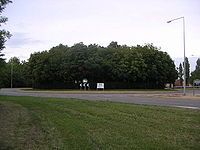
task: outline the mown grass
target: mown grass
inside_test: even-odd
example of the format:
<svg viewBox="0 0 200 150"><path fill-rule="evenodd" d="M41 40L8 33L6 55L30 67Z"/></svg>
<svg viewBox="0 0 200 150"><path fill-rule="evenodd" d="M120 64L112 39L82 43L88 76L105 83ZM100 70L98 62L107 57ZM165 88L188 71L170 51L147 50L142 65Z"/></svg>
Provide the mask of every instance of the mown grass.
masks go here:
<svg viewBox="0 0 200 150"><path fill-rule="evenodd" d="M38 149L44 150L53 149L66 150L81 149L85 150L102 149L120 149L118 150L127 149L170 149L192 149L196 150L200 149L200 110L195 110L174 108L153 106L129 104L122 103L91 101L72 99L45 98L25 97L3 96L0 95L0 149Z"/></svg>

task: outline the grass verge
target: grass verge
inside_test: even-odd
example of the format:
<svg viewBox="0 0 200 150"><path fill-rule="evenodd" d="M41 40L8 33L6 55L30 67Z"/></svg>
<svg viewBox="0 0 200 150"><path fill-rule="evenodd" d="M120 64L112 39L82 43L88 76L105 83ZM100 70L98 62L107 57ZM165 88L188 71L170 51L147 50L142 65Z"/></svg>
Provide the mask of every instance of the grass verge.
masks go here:
<svg viewBox="0 0 200 150"><path fill-rule="evenodd" d="M118 103L110 102L88 101L73 99L44 98L28 97L0 96L0 149L39 149L43 150L48 149L85 149L137 149L200 149L200 110L195 110L174 108L153 106Z"/></svg>

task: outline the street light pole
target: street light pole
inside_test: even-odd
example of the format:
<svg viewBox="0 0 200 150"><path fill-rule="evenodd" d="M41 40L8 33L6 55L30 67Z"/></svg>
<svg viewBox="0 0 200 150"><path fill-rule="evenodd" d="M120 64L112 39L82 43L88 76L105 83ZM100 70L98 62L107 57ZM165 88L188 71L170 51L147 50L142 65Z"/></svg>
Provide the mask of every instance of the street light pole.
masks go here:
<svg viewBox="0 0 200 150"><path fill-rule="evenodd" d="M185 20L183 16L183 37L184 51L184 95L186 95L186 64L185 51Z"/></svg>
<svg viewBox="0 0 200 150"><path fill-rule="evenodd" d="M13 63L11 61L11 89L13 86Z"/></svg>
<svg viewBox="0 0 200 150"><path fill-rule="evenodd" d="M183 19L183 40L184 54L184 86L183 84L184 88L183 95L186 95L186 64L185 51L185 21L184 17L178 17L180 18L173 19L169 21L167 21L167 23L171 23L171 22L179 19Z"/></svg>

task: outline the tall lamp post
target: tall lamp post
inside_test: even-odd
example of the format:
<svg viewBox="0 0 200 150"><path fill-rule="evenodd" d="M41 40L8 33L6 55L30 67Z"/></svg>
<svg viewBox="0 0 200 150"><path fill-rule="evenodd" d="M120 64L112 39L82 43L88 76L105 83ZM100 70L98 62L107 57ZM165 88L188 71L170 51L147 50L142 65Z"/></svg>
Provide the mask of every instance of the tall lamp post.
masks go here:
<svg viewBox="0 0 200 150"><path fill-rule="evenodd" d="M180 18L173 19L169 21L167 21L167 23L171 23L173 21L181 19L183 20L183 40L184 54L184 86L183 84L184 88L183 94L186 95L186 66L185 53L185 21L184 17L178 17Z"/></svg>
<svg viewBox="0 0 200 150"><path fill-rule="evenodd" d="M10 80L11 78L10 84L11 82L11 88L13 88L13 62L11 60L11 77Z"/></svg>

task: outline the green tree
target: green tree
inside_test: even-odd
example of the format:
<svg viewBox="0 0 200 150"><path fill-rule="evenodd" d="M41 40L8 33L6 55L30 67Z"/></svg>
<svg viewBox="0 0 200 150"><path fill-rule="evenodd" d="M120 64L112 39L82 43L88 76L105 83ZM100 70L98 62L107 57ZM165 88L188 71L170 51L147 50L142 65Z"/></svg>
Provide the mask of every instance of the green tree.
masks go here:
<svg viewBox="0 0 200 150"><path fill-rule="evenodd" d="M181 82L181 86L183 83L183 68L181 63L180 62L178 69L178 76Z"/></svg>
<svg viewBox="0 0 200 150"><path fill-rule="evenodd" d="M28 74L27 66L27 62L23 61L21 62L19 58L15 57L12 57L7 64L7 71L10 76L9 81L10 83L12 78L12 87L27 87L31 85L31 80L29 75Z"/></svg>
<svg viewBox="0 0 200 150"><path fill-rule="evenodd" d="M31 74L31 79L33 83L33 87L38 88L67 88L64 86L67 86L70 76L69 77L70 74L68 66L68 61L67 52L69 48L68 47L61 44L57 46L52 48L48 51L39 52L32 54L31 55L29 59L28 66L28 71L30 76Z"/></svg>
<svg viewBox="0 0 200 150"><path fill-rule="evenodd" d="M5 55L1 53L1 52L5 47L5 45L6 39L11 37L11 36L10 32L3 29L0 30L0 64L3 60L2 56L3 56ZM6 7L7 4L13 2L9 0L0 0L0 26L2 26L2 24L6 23L8 19L9 18L7 18L3 16L2 17L2 13Z"/></svg>
<svg viewBox="0 0 200 150"><path fill-rule="evenodd" d="M190 64L188 58L187 57L185 58L186 68L185 66L186 72L186 85L190 84L189 83L190 73ZM184 67L184 62L183 65Z"/></svg>
<svg viewBox="0 0 200 150"><path fill-rule="evenodd" d="M68 54L68 58L67 62L69 71L70 71L70 75L73 81L74 80L80 81L84 78L89 78L87 77L88 71L87 65L86 63L89 58L88 51L88 49L86 45L85 45L81 42L79 43L78 43L74 45L70 48L70 50Z"/></svg>
<svg viewBox="0 0 200 150"><path fill-rule="evenodd" d="M176 72L174 63L168 54L159 50L159 49L151 44L148 44L144 46L131 47L124 45L118 45L117 42L111 42L107 47L103 47L95 44L92 44L88 46L82 43L78 43L70 47L65 46L61 44L58 46L54 47L48 51L45 51L32 54L29 59L28 66L29 73L32 77L33 87L40 88L77 88L78 81L82 81L83 78L87 78L92 85L93 88L95 88L97 82L104 82L107 88L164 88L166 83L173 83L177 77L177 72Z"/></svg>
<svg viewBox="0 0 200 150"><path fill-rule="evenodd" d="M172 84L174 83L176 78L177 78L177 72L175 68L175 64L174 63L168 54L165 52L160 51L160 49L154 46L152 45L154 44L148 44L144 46L142 46L138 45L136 48L138 52L142 55L143 60L144 59L146 66L143 75L143 79L141 82L145 87L146 88L164 88L165 84L168 83Z"/></svg>
<svg viewBox="0 0 200 150"><path fill-rule="evenodd" d="M121 45L117 45L119 44L115 41L112 41L108 46L108 48L119 48L120 46Z"/></svg>
<svg viewBox="0 0 200 150"><path fill-rule="evenodd" d="M198 58L198 60L196 62L196 68L191 74L190 80L190 84L193 84L193 81L197 79L199 79L200 81L200 58Z"/></svg>
<svg viewBox="0 0 200 150"><path fill-rule="evenodd" d="M198 58L198 60L196 62L196 70L199 69L200 69L200 58Z"/></svg>
<svg viewBox="0 0 200 150"><path fill-rule="evenodd" d="M50 79L51 77L49 71L50 73L50 68L48 56L48 52L46 51L42 51L44 52L39 52L32 54L31 55L29 59L29 65L30 71L29 71L32 76L33 84L34 82L33 86L36 87L37 87L41 86L42 89L42 84L44 86L48 83L50 83Z"/></svg>
<svg viewBox="0 0 200 150"><path fill-rule="evenodd" d="M139 80L139 78L144 76L144 68L146 68L146 65L143 58L141 54L133 48L125 46L119 46L113 54L113 58L112 62L114 63L113 66L113 73L115 77L115 80L117 80L125 82L134 82L137 80Z"/></svg>
<svg viewBox="0 0 200 150"><path fill-rule="evenodd" d="M9 63L4 62L4 66L0 69L0 86L6 88L11 87L11 79L12 81L12 87L30 87L31 85L31 81L29 73L28 75L27 62L24 61L20 62L20 59L16 57L12 57L8 62Z"/></svg>
<svg viewBox="0 0 200 150"><path fill-rule="evenodd" d="M9 85L10 81L9 78L10 80L10 74L8 72L8 66L4 60L3 59L1 63L0 74L0 88L5 87L9 87L10 83Z"/></svg>

